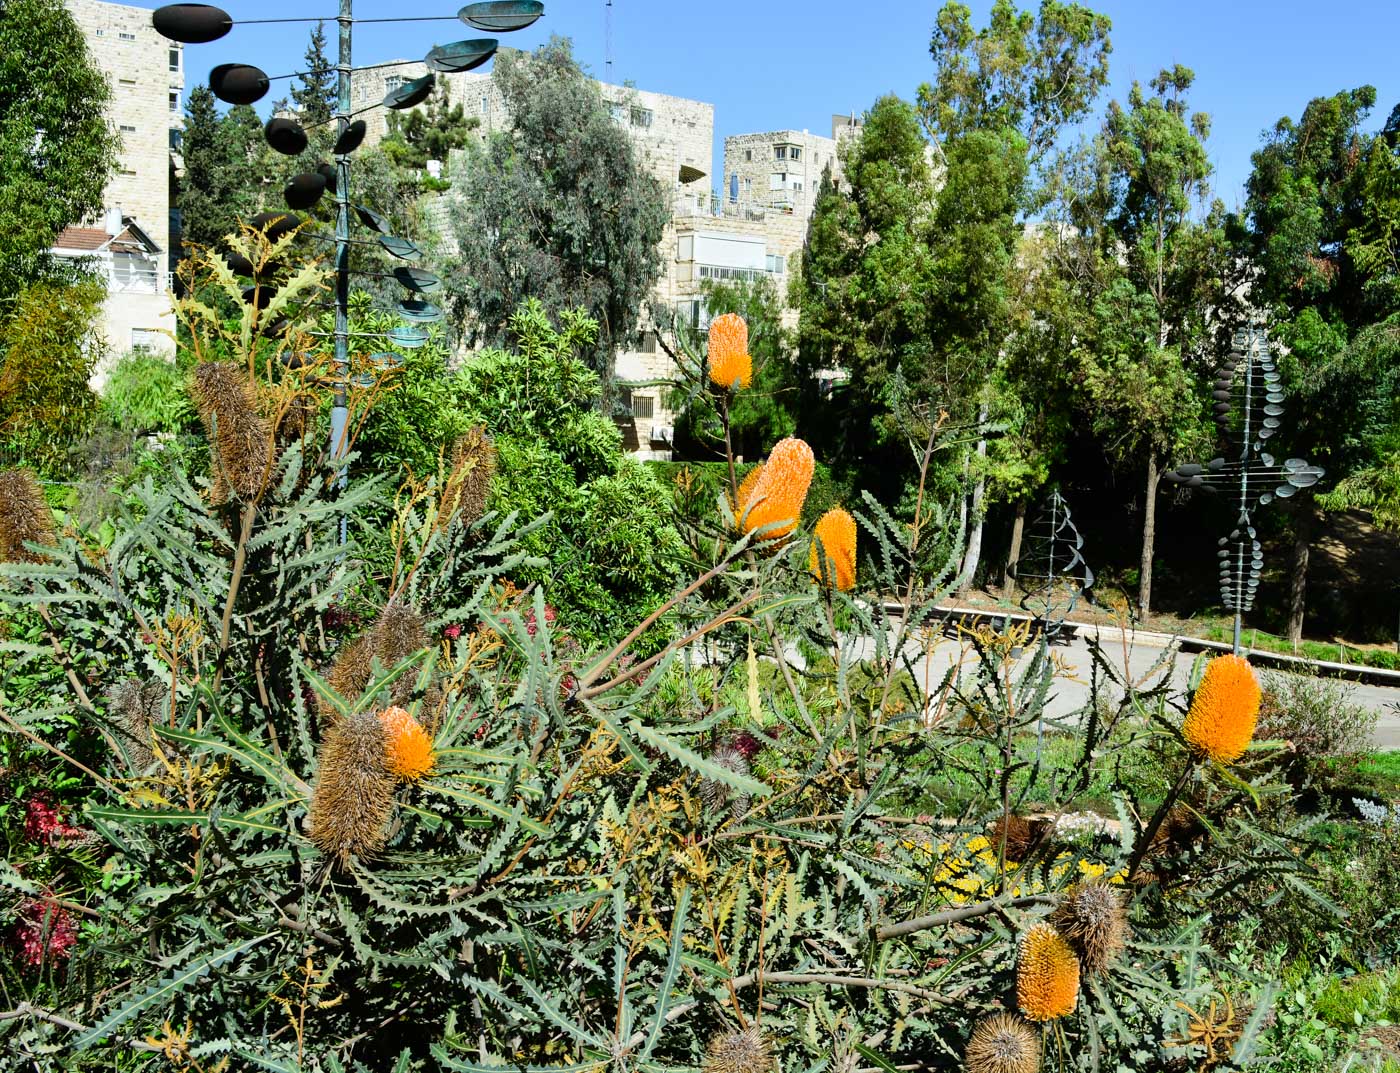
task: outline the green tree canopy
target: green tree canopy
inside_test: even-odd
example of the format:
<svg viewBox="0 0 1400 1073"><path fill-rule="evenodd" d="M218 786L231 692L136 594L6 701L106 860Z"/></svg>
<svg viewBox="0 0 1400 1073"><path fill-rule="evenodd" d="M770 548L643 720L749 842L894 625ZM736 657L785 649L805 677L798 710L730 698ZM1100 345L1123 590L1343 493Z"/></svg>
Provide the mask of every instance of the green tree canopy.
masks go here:
<svg viewBox="0 0 1400 1073"><path fill-rule="evenodd" d="M312 31L304 57L305 68L291 92L293 103L302 126L316 126L328 123L337 109L338 101L338 78L336 70L326 54L327 41L323 22L318 22Z"/></svg>

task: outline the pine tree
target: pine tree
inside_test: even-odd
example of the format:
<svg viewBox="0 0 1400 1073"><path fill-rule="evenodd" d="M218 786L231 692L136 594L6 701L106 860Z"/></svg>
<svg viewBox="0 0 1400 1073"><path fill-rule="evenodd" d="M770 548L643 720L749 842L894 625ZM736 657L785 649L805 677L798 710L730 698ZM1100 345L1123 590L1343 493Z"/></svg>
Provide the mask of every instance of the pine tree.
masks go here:
<svg viewBox="0 0 1400 1073"><path fill-rule="evenodd" d="M299 79L300 85L292 88L292 97L302 126L310 126L328 122L336 111L338 95L336 71L326 55L326 36L323 22L318 22L312 33L304 56L305 68Z"/></svg>
<svg viewBox="0 0 1400 1073"><path fill-rule="evenodd" d="M209 245L225 231L224 223L225 209L221 192L228 168L227 147L222 136L222 122L215 108L215 99L207 87L200 85L192 89L188 97L181 149L184 167L177 195L182 244Z"/></svg>

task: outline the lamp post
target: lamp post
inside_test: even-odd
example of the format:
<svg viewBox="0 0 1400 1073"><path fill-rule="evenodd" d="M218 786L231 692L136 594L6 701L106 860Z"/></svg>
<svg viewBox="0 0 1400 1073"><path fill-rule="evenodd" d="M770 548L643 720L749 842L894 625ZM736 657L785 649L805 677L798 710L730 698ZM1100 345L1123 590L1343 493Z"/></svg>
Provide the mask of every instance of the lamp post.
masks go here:
<svg viewBox="0 0 1400 1073"><path fill-rule="evenodd" d="M290 210L313 208L329 187L335 197L334 269L334 332L335 394L331 417L329 455L337 470L337 484L344 488L348 478L342 461L347 450L350 337L381 334L351 332L348 315L351 246L361 241L351 237L352 212L362 226L377 233L377 243L390 254L404 260L416 260L421 253L411 242L388 234L386 221L371 209L352 203L350 157L363 141L367 125L351 110L352 76L358 69L352 65L353 28L356 22L375 23L460 20L470 28L509 33L529 27L544 14L543 0L490 0L466 5L454 16L411 16L356 20L350 0L339 0L338 27L336 138L332 151L336 164L292 177L283 194ZM234 20L225 10L206 4L180 3L155 9L151 20L156 30L169 39L189 45L219 40L236 25L330 21L322 17ZM484 64L497 52L496 38L477 38L433 47L423 59L430 73L393 89L375 106L401 110L416 106L430 94L438 73L466 72ZM402 347L422 346L428 336L413 324L441 320L440 310L411 296L433 292L441 286L437 276L425 270L403 266L389 274L412 294L398 305L399 314L410 324L382 334ZM220 99L231 104L252 104L267 93L271 82L307 72L270 77L254 65L222 64L210 71L210 90ZM275 116L265 127L266 141L279 153L296 157L307 147L307 132L296 120ZM254 220L288 229L303 222L293 213L272 213ZM252 265L231 265L239 274L252 275ZM388 364L396 355L375 355ZM341 542L345 540L345 521L341 521Z"/></svg>

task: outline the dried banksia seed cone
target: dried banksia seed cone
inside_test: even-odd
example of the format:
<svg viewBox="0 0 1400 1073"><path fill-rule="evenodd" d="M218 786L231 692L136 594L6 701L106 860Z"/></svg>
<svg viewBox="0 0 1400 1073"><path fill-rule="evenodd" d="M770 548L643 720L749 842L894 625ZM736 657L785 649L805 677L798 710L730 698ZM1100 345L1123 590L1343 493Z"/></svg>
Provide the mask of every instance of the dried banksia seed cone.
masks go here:
<svg viewBox="0 0 1400 1073"><path fill-rule="evenodd" d="M413 715L401 707L391 706L380 713L379 720L385 732L386 763L391 773L401 780L415 781L430 773L435 765L435 753L432 738Z"/></svg>
<svg viewBox="0 0 1400 1073"><path fill-rule="evenodd" d="M109 709L114 721L125 732L122 741L131 769L137 772L145 771L155 760L152 726L168 711L170 689L166 684L159 682L146 682L133 678L128 678L116 684L108 693ZM169 751L168 743L161 746L164 751Z"/></svg>
<svg viewBox="0 0 1400 1073"><path fill-rule="evenodd" d="M471 525L485 513L492 479L496 468L497 456L495 447L483 426L475 426L457 440L452 450L450 471L442 495L437 525L443 529L455 518L460 517L464 525Z"/></svg>
<svg viewBox="0 0 1400 1073"><path fill-rule="evenodd" d="M710 324L708 338L708 354L709 376L713 383L726 390L735 390L749 387L752 379L752 359L748 351L748 327L744 318L734 313L726 313L715 318Z"/></svg>
<svg viewBox="0 0 1400 1073"><path fill-rule="evenodd" d="M370 675L373 655L372 632L361 635L352 642L342 645L327 677L328 683L339 696L353 703L365 689ZM319 699L319 708L324 719L334 719L337 710L323 695Z"/></svg>
<svg viewBox="0 0 1400 1073"><path fill-rule="evenodd" d="M746 497L741 485L739 509L744 531L749 532L771 524L776 527L762 534L761 539L770 540L789 535L796 526L814 473L814 457L811 448L802 440L790 437L780 441L773 449Z"/></svg>
<svg viewBox="0 0 1400 1073"><path fill-rule="evenodd" d="M373 712L362 712L338 721L328 732L319 754L317 775L310 808L310 839L319 849L342 860L374 853L383 847L393 799L394 777L387 763L387 735L383 725Z"/></svg>
<svg viewBox="0 0 1400 1073"><path fill-rule="evenodd" d="M256 392L245 370L233 362L207 362L199 365L194 372L193 397L214 450L214 469L241 498L254 499L262 491L270 471L271 461L272 433L267 419L260 411Z"/></svg>
<svg viewBox="0 0 1400 1073"><path fill-rule="evenodd" d="M1043 1022L1063 1017L1072 1012L1076 1004L1080 974L1079 962L1073 950L1052 925L1042 922L1032 926L1021 938L1018 955L1016 984L1018 1003L1023 1014L1032 1021Z"/></svg>
<svg viewBox="0 0 1400 1073"><path fill-rule="evenodd" d="M981 1020L974 1029L965 1053L966 1073L1038 1073L1040 1066L1040 1044L1036 1031L1022 1019L1012 1014L998 1013Z"/></svg>
<svg viewBox="0 0 1400 1073"><path fill-rule="evenodd" d="M1063 938L1074 948L1083 971L1091 976L1101 973L1124 949L1129 931L1123 892L1101 882L1092 881L1079 884L1070 890L1048 919Z"/></svg>
<svg viewBox="0 0 1400 1073"><path fill-rule="evenodd" d="M750 773L750 765L745 750L731 743L719 747L712 753L710 759L724 770L746 776ZM714 815L730 801L731 790L728 785L716 779L704 778L700 785L700 794L707 811ZM738 817L748 811L750 801L748 793L735 794L731 806L731 815Z"/></svg>
<svg viewBox="0 0 1400 1073"><path fill-rule="evenodd" d="M1261 690L1250 664L1243 657L1223 655L1209 661L1182 728L1182 733L1194 752L1223 764L1231 764L1242 756L1254 734L1261 702Z"/></svg>
<svg viewBox="0 0 1400 1073"><path fill-rule="evenodd" d="M42 557L26 547L26 543L53 546L56 542L52 516L34 474L27 470L14 469L0 471L0 562L38 562Z"/></svg>
<svg viewBox="0 0 1400 1073"><path fill-rule="evenodd" d="M774 1059L771 1042L756 1025L716 1035L710 1042L705 1058L704 1073L769 1073L773 1069Z"/></svg>
<svg viewBox="0 0 1400 1073"><path fill-rule="evenodd" d="M425 618L410 605L396 600L387 604L378 617L373 627L373 647L375 655L384 669L389 669L430 644L424 625Z"/></svg>
<svg viewBox="0 0 1400 1073"><path fill-rule="evenodd" d="M1006 861L1020 863L1027 859L1039 841L1043 830L1043 826L1034 824L1026 818L1013 813L1004 817L999 817L991 826L988 833L991 851L1000 854L1004 839Z"/></svg>
<svg viewBox="0 0 1400 1073"><path fill-rule="evenodd" d="M829 585L833 582L839 591L849 591L855 586L857 526L852 516L842 508L837 507L826 512L816 524L810 555L810 570L820 583Z"/></svg>

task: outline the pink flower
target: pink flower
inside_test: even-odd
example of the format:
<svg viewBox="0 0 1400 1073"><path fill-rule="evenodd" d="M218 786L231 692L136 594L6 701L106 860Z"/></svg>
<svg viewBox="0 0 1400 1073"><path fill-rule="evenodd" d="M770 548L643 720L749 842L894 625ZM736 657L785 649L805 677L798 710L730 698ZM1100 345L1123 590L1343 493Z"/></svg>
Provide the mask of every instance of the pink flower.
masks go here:
<svg viewBox="0 0 1400 1073"><path fill-rule="evenodd" d="M761 744L755 736L746 731L739 731L732 736L729 742L730 747L741 754L747 760L751 760L761 749Z"/></svg>
<svg viewBox="0 0 1400 1073"><path fill-rule="evenodd" d="M537 629L534 611L530 609L525 616L525 621L528 635L532 637L535 636ZM553 625L556 619L556 613L554 608L546 603L544 611L544 619L547 625Z"/></svg>
<svg viewBox="0 0 1400 1073"><path fill-rule="evenodd" d="M20 959L29 966L38 968L46 959L52 963L67 960L77 940L77 929L70 914L62 907L45 899L31 899L21 908L21 921L16 930L15 937L20 949Z"/></svg>
<svg viewBox="0 0 1400 1073"><path fill-rule="evenodd" d="M61 838L80 837L87 833L81 828L71 826L64 822L60 809L44 796L35 796L29 800L26 807L25 824L25 833L29 839L41 845L50 845Z"/></svg>
<svg viewBox="0 0 1400 1073"><path fill-rule="evenodd" d="M453 624L445 628L443 632L445 637L452 640L459 638L464 628L459 624Z"/></svg>

